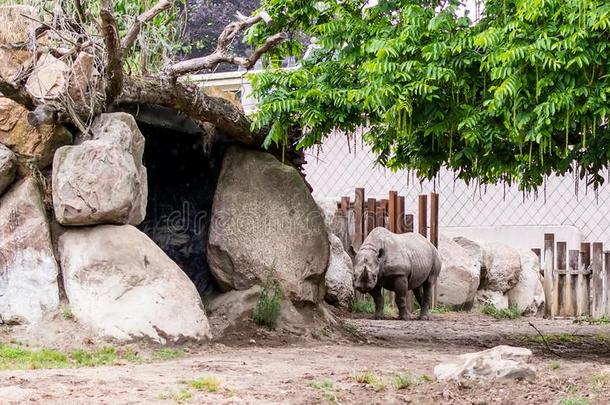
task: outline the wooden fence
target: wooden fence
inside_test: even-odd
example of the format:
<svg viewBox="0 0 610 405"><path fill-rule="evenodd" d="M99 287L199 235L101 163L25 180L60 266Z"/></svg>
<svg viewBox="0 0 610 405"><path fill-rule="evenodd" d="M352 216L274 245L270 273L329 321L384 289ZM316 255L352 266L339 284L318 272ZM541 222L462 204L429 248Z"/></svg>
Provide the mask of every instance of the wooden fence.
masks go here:
<svg viewBox="0 0 610 405"><path fill-rule="evenodd" d="M339 216L345 222L344 229L351 230L343 234L349 239L343 241L344 246L352 246L357 251L368 234L376 227L384 227L395 233L401 233L414 232L415 216L417 214L417 231L431 241L434 245L438 247L439 227L439 193L432 193L428 196L423 194L418 196L417 207L407 206L404 196L400 196L396 191L390 191L387 199L365 198L365 188L356 188L353 203L349 196L343 196L338 204ZM436 288L433 289L431 308L436 307ZM413 297L410 292L408 303L412 311ZM353 227L348 223L353 219Z"/></svg>
<svg viewBox="0 0 610 405"><path fill-rule="evenodd" d="M593 317L610 316L610 251L603 252L603 245L600 241L594 243L584 242L580 244L580 249L568 249L565 241L555 241L555 234L544 234L544 249L537 248L532 249L539 257L544 278L545 306L545 316L549 318L564 317L593 316Z"/></svg>

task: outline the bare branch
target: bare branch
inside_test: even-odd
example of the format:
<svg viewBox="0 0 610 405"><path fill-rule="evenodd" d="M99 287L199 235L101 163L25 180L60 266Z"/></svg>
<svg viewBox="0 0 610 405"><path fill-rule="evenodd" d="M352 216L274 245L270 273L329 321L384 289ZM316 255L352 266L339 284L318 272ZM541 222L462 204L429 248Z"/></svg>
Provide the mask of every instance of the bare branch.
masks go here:
<svg viewBox="0 0 610 405"><path fill-rule="evenodd" d="M74 0L74 2L76 13L78 23L83 24L87 23L86 22L86 16L84 12L81 0Z"/></svg>
<svg viewBox="0 0 610 405"><path fill-rule="evenodd" d="M29 109L34 108L35 104L33 99L22 86L2 79L0 75L0 95L10 99L24 106Z"/></svg>
<svg viewBox="0 0 610 405"><path fill-rule="evenodd" d="M263 18L260 14L255 16L245 17L226 26L218 39L217 48L212 54L198 58L182 61L166 67L163 72L168 76L174 78L186 74L206 69L212 69L222 62L250 68L258 61L263 54L267 52L274 46L287 38L287 33L279 33L269 37L261 47L248 57L240 57L233 54L229 51L231 44L238 34L242 32L246 29L263 20Z"/></svg>
<svg viewBox="0 0 610 405"><path fill-rule="evenodd" d="M112 103L121 92L123 81L123 54L119 38L117 22L112 13L112 0L103 0L100 13L101 21L101 29L107 54L107 61L105 74L106 76L106 100L108 105Z"/></svg>
<svg viewBox="0 0 610 405"><path fill-rule="evenodd" d="M173 0L160 0L157 4L136 18L135 22L130 28L122 42L123 53L127 53L133 45L143 26L145 24L162 12L169 9L173 4Z"/></svg>

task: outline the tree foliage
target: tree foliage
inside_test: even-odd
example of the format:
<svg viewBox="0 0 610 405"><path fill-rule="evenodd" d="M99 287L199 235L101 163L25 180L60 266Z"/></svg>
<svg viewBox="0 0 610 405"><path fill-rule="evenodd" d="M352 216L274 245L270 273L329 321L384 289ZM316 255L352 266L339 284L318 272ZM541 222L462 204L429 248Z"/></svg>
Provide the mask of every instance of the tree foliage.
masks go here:
<svg viewBox="0 0 610 405"><path fill-rule="evenodd" d="M412 169L423 178L432 178L444 165L466 181L519 183L525 189L537 188L550 173L562 174L574 170L594 186L601 184L610 156L610 133L608 126L610 87L610 3L604 0L488 0L480 20L474 22L458 13L458 1L379 0L377 6L367 7L365 0L265 0L262 7L274 18L270 24L257 24L248 31L248 40L254 45L275 32L288 31L296 34L269 54L270 66L277 67L277 60L288 55L300 58L299 66L292 70L271 69L252 77L260 109L255 118L255 128L270 128L266 144L286 142L287 129L295 126L304 129L297 146L307 147L320 143L333 131L350 132L365 127L365 139L378 155L380 163L394 169ZM311 38L313 44L303 59L302 38Z"/></svg>

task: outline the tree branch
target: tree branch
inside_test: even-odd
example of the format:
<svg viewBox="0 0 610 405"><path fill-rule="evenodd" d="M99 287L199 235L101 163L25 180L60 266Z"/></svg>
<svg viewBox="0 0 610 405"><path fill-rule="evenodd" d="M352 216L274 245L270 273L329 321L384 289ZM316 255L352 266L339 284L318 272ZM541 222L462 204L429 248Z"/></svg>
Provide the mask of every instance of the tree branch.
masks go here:
<svg viewBox="0 0 610 405"><path fill-rule="evenodd" d="M105 45L107 61L105 73L106 77L106 84L105 89L106 97L106 101L109 106L116 98L121 93L121 89L123 82L123 54L119 38L117 22L112 13L112 0L103 0L100 13L101 21L101 30Z"/></svg>
<svg viewBox="0 0 610 405"><path fill-rule="evenodd" d="M2 79L0 75L0 91L1 95L14 101L24 106L29 109L33 109L35 106L34 100L24 88L24 87L3 79Z"/></svg>
<svg viewBox="0 0 610 405"><path fill-rule="evenodd" d="M122 44L123 52L126 54L135 42L144 24L145 24L162 12L169 9L173 4L173 0L160 0L157 4L136 18L135 21L124 38Z"/></svg>
<svg viewBox="0 0 610 405"><path fill-rule="evenodd" d="M168 76L174 78L186 74L206 69L212 69L222 62L242 66L246 68L252 67L260 58L263 54L267 52L274 46L287 38L287 33L278 33L268 38L262 46L255 51L248 57L240 57L233 54L229 50L232 42L236 36L246 29L263 20L262 14L260 15L242 18L238 21L233 22L226 26L218 39L216 50L212 54L198 58L182 61L166 67L163 72Z"/></svg>
<svg viewBox="0 0 610 405"><path fill-rule="evenodd" d="M250 128L252 123L245 114L228 101L220 98L208 96L195 85L185 85L178 82L162 81L157 78L152 78L145 79L133 77L125 77L123 85L123 92L115 101L115 105L126 104L141 104L156 105L173 109L182 113L197 121L211 123L235 140L247 145L260 146L264 138L264 134L260 132L253 133Z"/></svg>

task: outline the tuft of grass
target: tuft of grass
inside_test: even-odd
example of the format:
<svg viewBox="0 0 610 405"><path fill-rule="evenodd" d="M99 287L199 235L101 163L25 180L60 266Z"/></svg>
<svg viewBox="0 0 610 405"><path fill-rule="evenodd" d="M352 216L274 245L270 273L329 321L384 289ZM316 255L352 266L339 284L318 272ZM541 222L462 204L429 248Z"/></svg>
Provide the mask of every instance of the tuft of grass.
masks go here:
<svg viewBox="0 0 610 405"><path fill-rule="evenodd" d="M549 364L549 368L553 370L559 369L561 366L560 362L558 361L551 361Z"/></svg>
<svg viewBox="0 0 610 405"><path fill-rule="evenodd" d="M597 388L603 388L607 387L609 382L610 382L610 374L606 372L597 372L599 373L594 373L592 376L592 381L593 385Z"/></svg>
<svg viewBox="0 0 610 405"><path fill-rule="evenodd" d="M424 374L421 376L421 380L424 382L426 382L428 383L433 381L433 378L430 376L426 374Z"/></svg>
<svg viewBox="0 0 610 405"><path fill-rule="evenodd" d="M370 387L377 391L382 391L387 387L387 383L381 378L371 371L362 371L360 372L353 372L350 376L354 381L358 383L365 384Z"/></svg>
<svg viewBox="0 0 610 405"><path fill-rule="evenodd" d="M314 381L309 384L309 387L315 389L322 391L323 395L329 402L334 403L338 403L337 397L333 390L334 381L329 379L320 380Z"/></svg>
<svg viewBox="0 0 610 405"><path fill-rule="evenodd" d="M412 375L408 374L399 374L394 377L393 381L393 385L395 389L399 390L408 388L415 384L415 381Z"/></svg>
<svg viewBox="0 0 610 405"><path fill-rule="evenodd" d="M180 403L183 402L190 400L192 397L192 393L186 389L183 389L174 393L173 391L161 393L158 398L162 400L172 400Z"/></svg>
<svg viewBox="0 0 610 405"><path fill-rule="evenodd" d="M280 316L281 308L281 303L283 298L283 294L279 283L274 277L274 271L269 271L263 283L261 292L259 294L253 314L253 321L260 326L263 326L271 330L275 329Z"/></svg>
<svg viewBox="0 0 610 405"><path fill-rule="evenodd" d="M191 387L198 390L205 390L211 393L217 392L221 389L222 381L218 377L211 375L207 375L195 380L185 382Z"/></svg>
<svg viewBox="0 0 610 405"><path fill-rule="evenodd" d="M152 358L156 360L167 360L179 358L183 356L184 352L180 350L177 350L169 348L164 348L157 350L153 353Z"/></svg>
<svg viewBox="0 0 610 405"><path fill-rule="evenodd" d="M559 405L588 405L590 404L589 400L581 396L573 396L571 397L565 398L561 400L560 399Z"/></svg>
<svg viewBox="0 0 610 405"><path fill-rule="evenodd" d="M334 385L334 381L329 379L325 379L321 380L318 380L310 383L308 387L320 390L328 390L332 389Z"/></svg>
<svg viewBox="0 0 610 405"><path fill-rule="evenodd" d="M437 307L430 309L430 313L435 314L443 314L451 312L451 308L448 307L448 306L441 304L439 305L437 305Z"/></svg>
<svg viewBox="0 0 610 405"><path fill-rule="evenodd" d="M356 313L371 314L375 314L375 306L373 301L369 296L364 299L353 299L351 306L351 312ZM384 296L384 308L383 315L386 317L396 317L398 314L397 309L393 307L391 302L389 296Z"/></svg>
<svg viewBox="0 0 610 405"><path fill-rule="evenodd" d="M78 366L91 367L104 365L108 365L113 363L118 359L116 348L112 347L106 347L93 351L87 351L79 349L73 350L70 355L70 356Z"/></svg>
<svg viewBox="0 0 610 405"><path fill-rule="evenodd" d="M606 316L598 317L587 316L583 316L585 317L579 317L574 320L573 323L583 325L583 324L590 325L601 325L610 324L610 317Z"/></svg>
<svg viewBox="0 0 610 405"><path fill-rule="evenodd" d="M67 320L73 320L74 318L74 316L69 306L65 305L61 305L61 313L63 318Z"/></svg>
<svg viewBox="0 0 610 405"><path fill-rule="evenodd" d="M495 305L491 304L486 304L482 307L481 311L483 314L491 316L497 319L516 319L521 317L521 312L518 307L513 305L507 309L498 309Z"/></svg>

